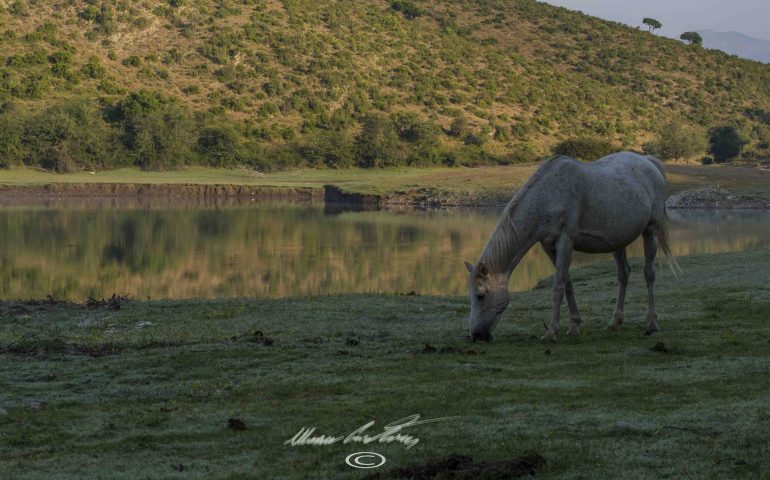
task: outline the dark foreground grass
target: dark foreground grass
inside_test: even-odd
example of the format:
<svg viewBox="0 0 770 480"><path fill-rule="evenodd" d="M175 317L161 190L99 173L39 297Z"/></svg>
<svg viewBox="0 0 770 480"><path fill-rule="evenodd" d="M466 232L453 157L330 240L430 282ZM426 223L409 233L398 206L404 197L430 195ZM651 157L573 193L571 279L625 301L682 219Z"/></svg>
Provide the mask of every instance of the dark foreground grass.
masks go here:
<svg viewBox="0 0 770 480"><path fill-rule="evenodd" d="M615 294L615 272L610 263L586 267L572 273L584 319L583 336L545 347L539 340L549 315L549 288L515 294L492 344L471 344L460 338L468 308L466 299L410 296L346 296L282 300L135 302L87 307L49 303L0 305L0 408L0 452L0 478L128 478L233 478L292 479L359 478L372 472L348 468L343 459L353 452L374 451L388 458L378 472L439 460L451 454L471 456L477 462L502 462L533 451L546 459L538 478L770 478L770 251L681 258L684 274L678 279L660 268L658 291L661 334L644 337L645 293L639 261L634 262L625 324L619 333L606 333ZM405 429L421 441L409 450L400 444L284 446L301 427L318 427L318 433L344 435L371 420L378 422L370 431L414 413L427 418L457 416L454 420Z"/></svg>

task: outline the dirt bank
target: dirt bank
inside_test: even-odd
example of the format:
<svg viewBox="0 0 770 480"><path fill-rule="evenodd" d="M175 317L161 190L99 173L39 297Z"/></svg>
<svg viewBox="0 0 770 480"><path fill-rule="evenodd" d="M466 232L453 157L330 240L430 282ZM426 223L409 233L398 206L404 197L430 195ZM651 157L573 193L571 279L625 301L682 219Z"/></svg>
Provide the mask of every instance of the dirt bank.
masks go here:
<svg viewBox="0 0 770 480"><path fill-rule="evenodd" d="M351 192L346 192L334 185L324 185L324 202L329 203L337 203L354 204L381 207L394 207L405 206L419 207L496 206L505 206L510 199L512 194L500 195L481 193L459 192L450 192L427 188L421 188L385 194L367 194Z"/></svg>
<svg viewBox="0 0 770 480"><path fill-rule="evenodd" d="M168 201L246 201L250 199L279 200L322 201L330 205L339 204L354 205L367 208L486 206L501 207L507 204L513 193L465 192L446 191L433 188L418 188L382 194L371 194L346 191L335 185L326 185L319 187L260 186L231 184L172 184L106 183L53 183L44 185L0 185L0 204L14 204L31 200L54 200L68 198L78 198L86 200L124 198L132 198L138 201L164 199ZM770 209L770 200L737 194L718 187L704 187L683 191L670 196L666 203L668 208L742 209Z"/></svg>
<svg viewBox="0 0 770 480"><path fill-rule="evenodd" d="M301 187L265 187L259 186L216 184L212 185L196 184L145 184L123 183L52 183L45 185L0 185L0 196L5 198L40 197L167 197L175 198L204 197L255 197L269 199L299 199L310 200L323 198L323 190L317 188Z"/></svg>

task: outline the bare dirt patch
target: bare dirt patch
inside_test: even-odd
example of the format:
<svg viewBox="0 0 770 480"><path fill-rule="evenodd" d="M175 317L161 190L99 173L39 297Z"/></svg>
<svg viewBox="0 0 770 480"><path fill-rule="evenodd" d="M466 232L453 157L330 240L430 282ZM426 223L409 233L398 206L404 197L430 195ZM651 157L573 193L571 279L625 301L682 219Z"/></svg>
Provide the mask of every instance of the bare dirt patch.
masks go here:
<svg viewBox="0 0 770 480"><path fill-rule="evenodd" d="M379 472L364 478L370 480L400 478L419 480L440 479L444 480L477 479L493 480L498 479L507 479L533 475L545 465L546 461L542 456L536 453L528 453L520 457L510 460L490 462L474 462L471 457L460 455L451 455L443 459L423 464L417 464L383 473Z"/></svg>

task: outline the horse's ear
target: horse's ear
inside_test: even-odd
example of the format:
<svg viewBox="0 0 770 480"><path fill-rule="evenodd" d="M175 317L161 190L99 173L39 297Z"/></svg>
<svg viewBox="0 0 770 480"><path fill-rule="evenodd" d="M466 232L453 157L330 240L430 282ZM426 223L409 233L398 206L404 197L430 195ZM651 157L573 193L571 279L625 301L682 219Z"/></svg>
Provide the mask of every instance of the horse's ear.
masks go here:
<svg viewBox="0 0 770 480"><path fill-rule="evenodd" d="M487 266L483 263L480 262L478 265L478 271L480 276L482 277L486 277L490 274L489 273Z"/></svg>
<svg viewBox="0 0 770 480"><path fill-rule="evenodd" d="M474 268L472 264L466 261L464 261L465 266L470 273L473 273L473 270Z"/></svg>

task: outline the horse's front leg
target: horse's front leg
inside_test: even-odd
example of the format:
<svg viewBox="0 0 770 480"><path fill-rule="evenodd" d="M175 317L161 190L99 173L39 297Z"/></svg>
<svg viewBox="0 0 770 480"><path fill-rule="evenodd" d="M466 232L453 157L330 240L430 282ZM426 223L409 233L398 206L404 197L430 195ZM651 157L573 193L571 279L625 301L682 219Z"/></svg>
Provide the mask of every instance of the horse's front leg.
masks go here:
<svg viewBox="0 0 770 480"><path fill-rule="evenodd" d="M545 335L542 340L546 342L552 342L556 340L560 327L559 323L560 309L565 294L567 281L569 277L569 268L571 261L573 246L572 240L567 234L562 234L557 241L555 245L556 251L556 258L555 262L556 272L554 277L553 298L553 313L552 320Z"/></svg>
<svg viewBox="0 0 770 480"><path fill-rule="evenodd" d="M581 319L578 308L574 292L574 288L569 273L567 273L565 287L565 293L569 310L570 311L571 323L570 328L566 335L579 335ZM550 246L543 245L544 250L554 265L556 267L556 250L555 246Z"/></svg>
<svg viewBox="0 0 770 480"><path fill-rule="evenodd" d="M626 248L622 248L612 253L616 262L618 283L619 283L616 306L611 324L607 328L608 330L615 331L619 329L624 320L624 304L627 286L630 274L630 266L627 260Z"/></svg>

